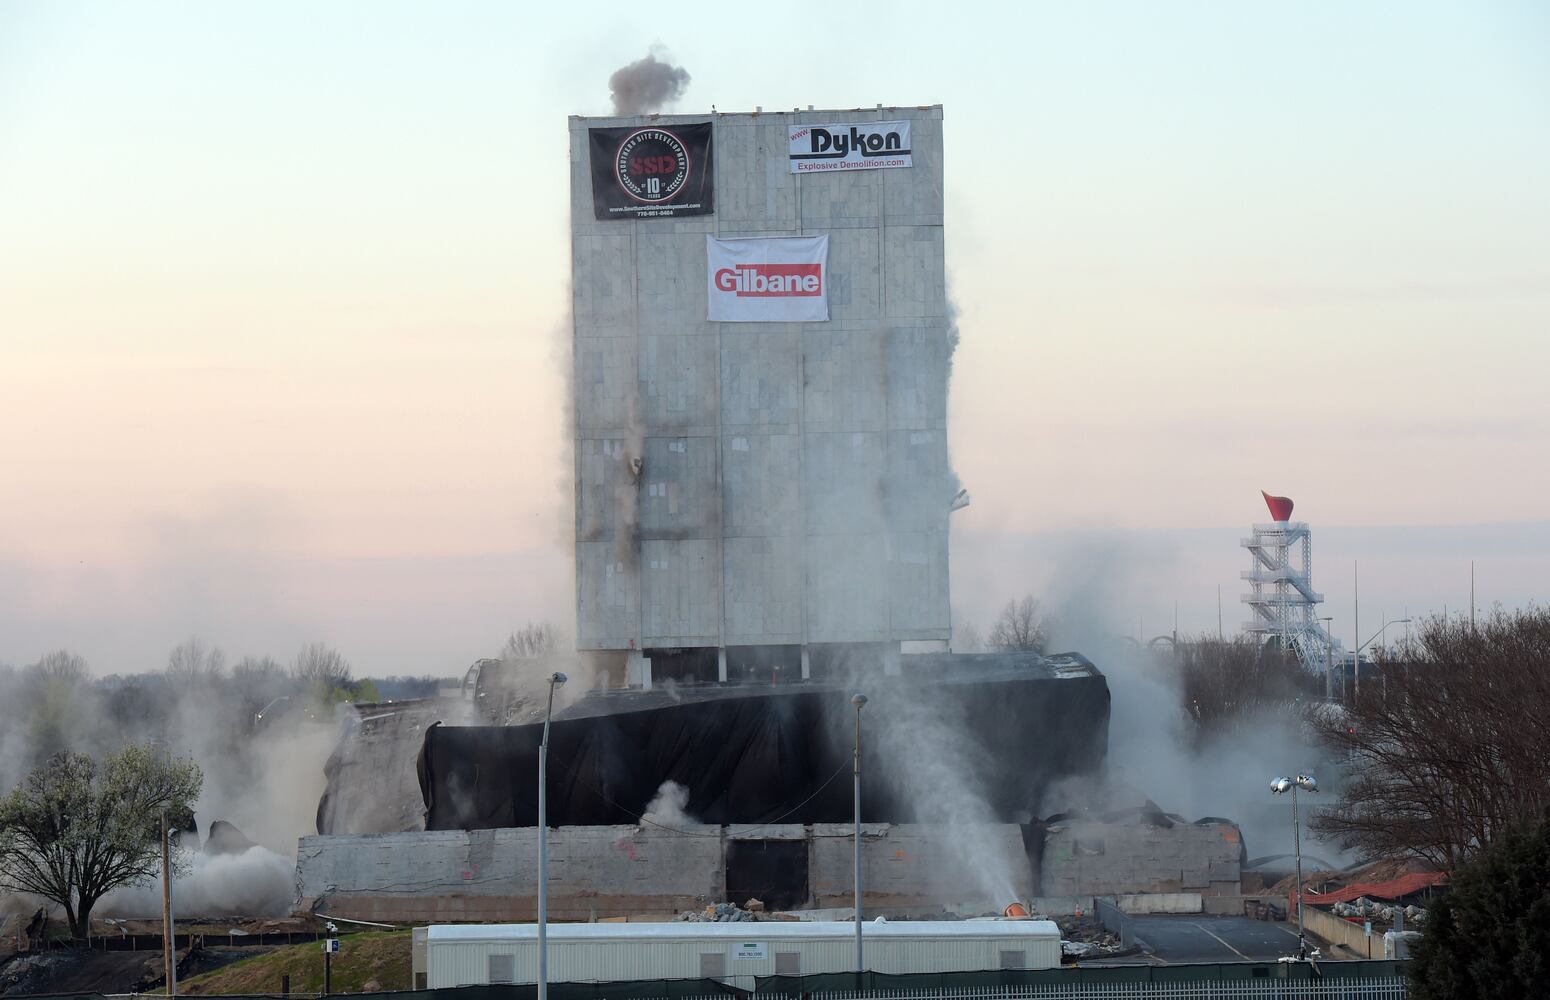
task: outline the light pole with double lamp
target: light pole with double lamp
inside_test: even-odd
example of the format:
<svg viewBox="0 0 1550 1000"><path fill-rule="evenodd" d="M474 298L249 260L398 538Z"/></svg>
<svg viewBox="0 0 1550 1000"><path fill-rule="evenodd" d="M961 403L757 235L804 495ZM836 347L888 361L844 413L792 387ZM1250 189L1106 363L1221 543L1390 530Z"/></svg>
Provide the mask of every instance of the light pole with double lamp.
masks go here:
<svg viewBox="0 0 1550 1000"><path fill-rule="evenodd" d="M1295 778L1277 777L1271 783L1272 794L1282 794L1290 791L1292 796L1294 835L1294 846L1296 865L1296 893L1298 936L1297 958L1301 960L1308 956L1304 934L1302 872L1300 848L1300 830L1298 812L1297 792L1299 788L1312 793L1318 793L1317 780L1311 775L1299 773Z"/></svg>
<svg viewBox="0 0 1550 1000"><path fill-rule="evenodd" d="M547 847L547 820L546 797L548 744L555 689L567 681L565 673L555 672L550 675L547 705L539 751L538 782L538 856L539 872L537 906L538 953L537 1000L547 1000Z"/></svg>

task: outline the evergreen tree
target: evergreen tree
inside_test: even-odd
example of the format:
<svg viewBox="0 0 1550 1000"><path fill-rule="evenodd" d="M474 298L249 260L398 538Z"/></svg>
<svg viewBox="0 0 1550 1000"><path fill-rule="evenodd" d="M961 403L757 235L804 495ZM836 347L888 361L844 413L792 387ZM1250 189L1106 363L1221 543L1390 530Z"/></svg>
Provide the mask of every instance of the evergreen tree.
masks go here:
<svg viewBox="0 0 1550 1000"><path fill-rule="evenodd" d="M1550 981L1550 819L1509 831L1454 874L1451 892L1429 908L1423 936L1414 950L1412 997L1416 1000L1465 1000L1540 996Z"/></svg>

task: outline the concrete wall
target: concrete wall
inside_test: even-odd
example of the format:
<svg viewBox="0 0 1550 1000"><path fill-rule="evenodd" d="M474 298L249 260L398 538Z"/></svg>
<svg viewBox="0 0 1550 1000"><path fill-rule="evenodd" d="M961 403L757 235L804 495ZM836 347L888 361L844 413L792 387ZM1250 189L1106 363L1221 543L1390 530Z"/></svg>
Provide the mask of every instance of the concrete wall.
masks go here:
<svg viewBox="0 0 1550 1000"><path fill-rule="evenodd" d="M298 907L355 919L391 921L528 921L536 917L537 831L533 827L500 830L420 832L373 836L310 836L299 842L296 882ZM556 920L585 920L624 913L667 912L693 908L720 897L724 879L719 827L686 828L699 836L679 836L645 827L562 827L550 831L550 916Z"/></svg>
<svg viewBox="0 0 1550 1000"><path fill-rule="evenodd" d="M1305 931L1333 945L1342 945L1361 958L1384 958L1382 931L1371 935L1366 934L1364 925L1348 921L1320 908L1305 904L1303 914ZM1295 924L1296 914L1292 912L1288 914L1290 923Z"/></svg>
<svg viewBox="0 0 1550 1000"><path fill-rule="evenodd" d="M536 829L527 828L484 831L439 831L370 836L311 836L300 840L296 879L297 908L356 919L391 921L497 921L534 919L536 905L537 853ZM550 832L550 914L554 920L571 921L652 913L666 915L725 899L725 844L731 840L807 840L810 908L852 906L852 841L850 825L784 825L756 827L687 827L679 834L650 827L564 827ZM987 912L1032 895L1033 875L1016 825L991 825L969 829L867 823L862 830L863 906L881 911L942 907Z"/></svg>
<svg viewBox="0 0 1550 1000"><path fill-rule="evenodd" d="M587 128L639 124L647 119L571 119L578 647L588 649L948 640L947 504L952 490L945 435L949 344L943 232L941 108L665 116L654 123L714 121L715 215L680 218L596 221L593 215ZM830 322L808 324L707 322L705 237L808 235L830 234ZM793 123L912 120L913 167L794 175L787 167L787 131ZM638 478L628 471L636 457L644 463Z"/></svg>
<svg viewBox="0 0 1550 1000"><path fill-rule="evenodd" d="M862 852L863 906L884 908L932 905L995 912L1014 900L1026 900L1034 895L1032 873L1022 840L1021 828L1010 823L959 828L913 824L863 824ZM851 907L853 898L852 827L845 824L811 826L811 881L814 907Z"/></svg>
<svg viewBox="0 0 1550 1000"><path fill-rule="evenodd" d="M1242 838L1236 826L1225 824L1194 825L1178 823L1166 828L1142 824L1103 824L1078 821L1049 827L1046 835L1040 877L1043 895L1091 894L1096 895L1119 895L1135 893L1194 893L1202 895L1237 895L1240 891Z"/></svg>

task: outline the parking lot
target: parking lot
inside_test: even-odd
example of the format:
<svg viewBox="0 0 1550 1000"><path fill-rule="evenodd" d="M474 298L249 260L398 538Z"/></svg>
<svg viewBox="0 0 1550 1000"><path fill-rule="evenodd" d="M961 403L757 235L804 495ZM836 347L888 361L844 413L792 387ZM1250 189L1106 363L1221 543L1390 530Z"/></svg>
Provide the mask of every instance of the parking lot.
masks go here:
<svg viewBox="0 0 1550 1000"><path fill-rule="evenodd" d="M1161 964L1175 964L1253 961L1272 961L1295 952L1297 941L1295 924L1255 920L1241 916L1193 915L1140 915L1133 917L1136 937L1142 948L1142 958Z"/></svg>

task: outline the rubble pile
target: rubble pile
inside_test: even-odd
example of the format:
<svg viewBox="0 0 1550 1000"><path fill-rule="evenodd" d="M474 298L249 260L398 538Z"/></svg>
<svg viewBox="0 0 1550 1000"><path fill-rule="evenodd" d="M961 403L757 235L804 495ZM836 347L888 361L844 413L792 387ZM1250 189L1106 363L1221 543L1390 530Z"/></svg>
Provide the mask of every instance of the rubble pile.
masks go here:
<svg viewBox="0 0 1550 1000"><path fill-rule="evenodd" d="M1354 918L1369 919L1386 924L1392 924L1396 913L1402 913L1407 925L1424 923L1426 916L1425 908L1413 905L1401 907L1382 903L1364 896L1350 902L1336 902L1332 907L1334 914L1343 918Z"/></svg>
<svg viewBox="0 0 1550 1000"><path fill-rule="evenodd" d="M1062 955L1065 959L1078 959L1117 955L1123 950L1119 936L1106 929L1093 917L1061 916L1054 918L1060 930Z"/></svg>
<svg viewBox="0 0 1550 1000"><path fill-rule="evenodd" d="M701 910L686 911L677 915L675 920L685 922L750 922L770 919L769 915L765 913L763 903L756 899L751 899L745 908L733 903L722 902L708 905Z"/></svg>

